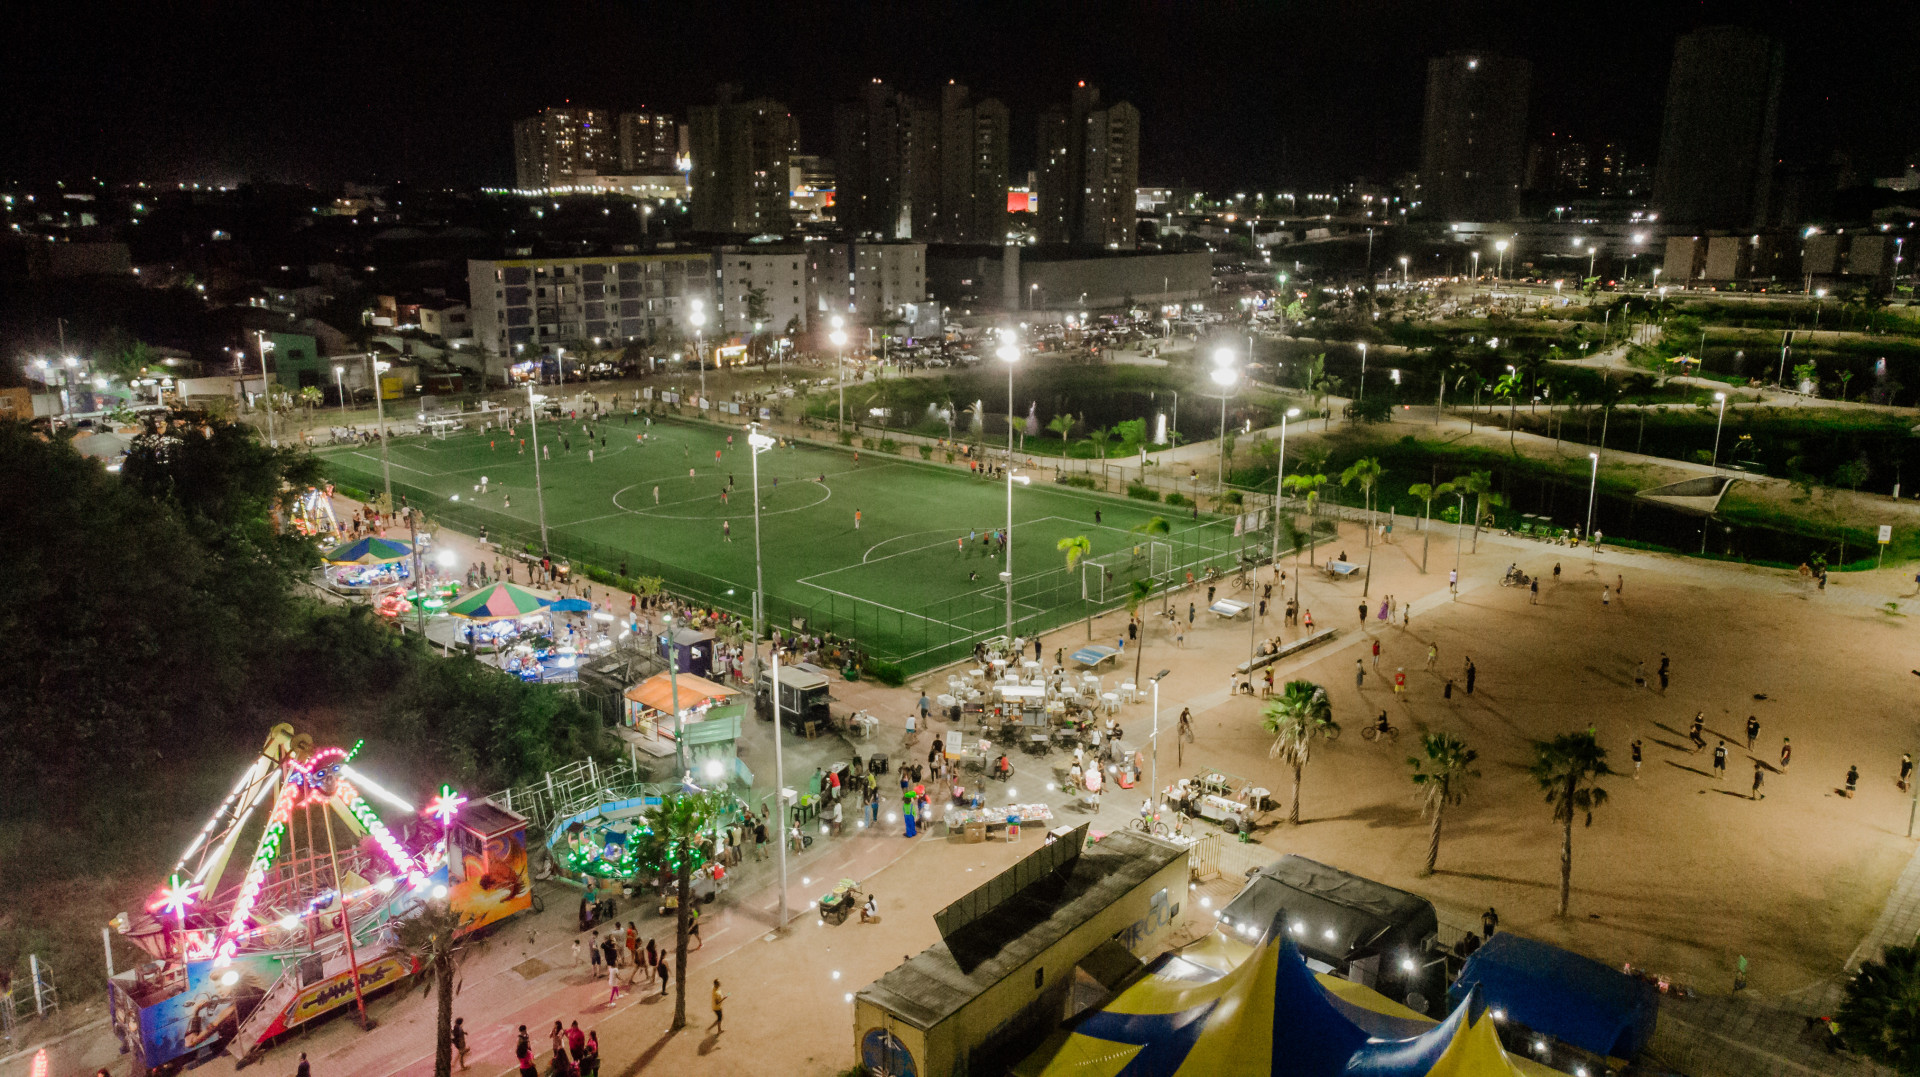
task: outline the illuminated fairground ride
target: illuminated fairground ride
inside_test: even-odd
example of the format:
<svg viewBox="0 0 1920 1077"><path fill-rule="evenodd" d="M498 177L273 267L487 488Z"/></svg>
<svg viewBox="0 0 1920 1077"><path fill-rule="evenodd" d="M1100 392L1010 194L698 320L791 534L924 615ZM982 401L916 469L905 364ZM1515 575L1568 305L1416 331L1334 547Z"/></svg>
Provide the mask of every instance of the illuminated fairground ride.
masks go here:
<svg viewBox="0 0 1920 1077"><path fill-rule="evenodd" d="M472 803L445 785L423 810L384 788L354 765L361 748L314 747L311 738L284 724L274 727L259 755L187 848L142 913L117 917L112 925L154 959L111 980L110 997L116 1031L140 1073L199 1059L229 1047L243 1059L275 1037L352 1005L365 1022L365 997L417 972L417 961L398 944L397 922L441 901L459 915L466 935L530 907L524 819L487 801ZM398 836L380 819L369 798L407 813ZM225 881L235 854L249 835L252 851L237 881Z"/></svg>

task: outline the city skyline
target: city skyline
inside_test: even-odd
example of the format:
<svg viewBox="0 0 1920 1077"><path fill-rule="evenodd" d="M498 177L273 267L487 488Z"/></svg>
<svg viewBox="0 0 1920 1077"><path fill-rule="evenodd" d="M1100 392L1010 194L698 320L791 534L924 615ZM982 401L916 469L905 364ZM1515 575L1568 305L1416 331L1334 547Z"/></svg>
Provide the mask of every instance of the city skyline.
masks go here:
<svg viewBox="0 0 1920 1077"><path fill-rule="evenodd" d="M1797 3L1735 6L1708 2L1599 21L1508 4L1455 5L1443 12L1392 2L1353 12L1216 9L1176 15L1155 7L1058 5L1037 11L876 11L850 19L846 11L802 4L675 25L611 9L542 16L415 7L378 23L213 5L194 18L137 10L94 20L85 4L47 14L12 41L4 179L99 175L114 179L329 182L349 178L403 179L438 185L507 185L515 174L511 124L559 104L684 116L725 81L740 84L743 97L782 100L792 108L805 154L832 155L834 111L874 77L914 94L952 78L1010 111L1010 171L1033 170L1038 117L1082 79L1142 113L1141 181L1205 186L1335 182L1360 175L1381 182L1418 165L1427 62L1455 50L1485 50L1538 64L1526 111L1530 141L1553 131L1620 144L1637 160L1656 155L1674 45L1682 33L1721 22L1754 28L1786 46L1776 155L1803 164L1824 164L1837 152L1862 171L1888 171L1920 147L1920 95L1895 57L1920 15L1888 6L1881 33L1857 36ZM258 41L284 41L288 47L249 61Z"/></svg>

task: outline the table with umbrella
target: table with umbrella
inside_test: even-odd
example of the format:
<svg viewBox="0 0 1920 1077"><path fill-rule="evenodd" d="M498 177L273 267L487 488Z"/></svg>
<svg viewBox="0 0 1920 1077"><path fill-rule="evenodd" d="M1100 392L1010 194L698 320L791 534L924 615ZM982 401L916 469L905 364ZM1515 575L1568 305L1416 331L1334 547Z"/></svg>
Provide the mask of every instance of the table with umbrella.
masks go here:
<svg viewBox="0 0 1920 1077"><path fill-rule="evenodd" d="M496 651L512 645L531 633L536 634L548 628L550 600L538 592L509 583L495 582L472 592L445 608L447 616L467 622L458 634L459 642L472 644L477 650Z"/></svg>

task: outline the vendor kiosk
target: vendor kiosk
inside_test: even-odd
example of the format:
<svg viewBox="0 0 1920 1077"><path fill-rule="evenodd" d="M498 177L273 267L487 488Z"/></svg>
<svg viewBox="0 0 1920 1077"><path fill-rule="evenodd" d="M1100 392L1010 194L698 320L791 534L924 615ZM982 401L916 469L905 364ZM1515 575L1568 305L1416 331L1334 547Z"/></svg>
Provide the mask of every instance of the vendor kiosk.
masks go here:
<svg viewBox="0 0 1920 1077"><path fill-rule="evenodd" d="M830 681L823 669L801 662L790 666L779 666L779 708L785 724L796 732L804 732L808 722L818 723L819 728L831 727L830 701ZM756 707L762 720L772 721L771 688L774 671L771 667L762 671L758 687Z"/></svg>

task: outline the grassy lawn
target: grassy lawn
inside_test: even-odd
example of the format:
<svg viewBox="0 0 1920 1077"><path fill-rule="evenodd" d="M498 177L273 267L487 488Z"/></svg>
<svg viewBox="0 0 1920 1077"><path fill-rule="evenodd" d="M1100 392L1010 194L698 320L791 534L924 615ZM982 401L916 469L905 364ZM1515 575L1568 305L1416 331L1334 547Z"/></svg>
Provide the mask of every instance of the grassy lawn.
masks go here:
<svg viewBox="0 0 1920 1077"><path fill-rule="evenodd" d="M970 478L964 471L873 453L801 445L776 449L761 458L763 550L770 622L852 637L876 657L923 669L966 653L977 639L1002 632L1006 616L1000 561L977 537L1006 524L1006 484ZM541 438L552 452L541 464L551 545L559 553L610 572L661 576L675 592L741 612L748 612L754 572L750 461L743 432L699 423L605 424L590 463L580 422L542 424ZM1189 520L1176 510L1039 481L1014 493L1015 632L1043 631L1124 602L1130 579L1179 571L1209 559L1231 562L1239 547L1231 520ZM391 444L394 490L442 521L469 532L485 525L494 541L538 542L531 439L526 450L499 431L397 441ZM370 491L380 490L380 455L377 447L322 449L328 470L339 482ZM1086 535L1102 569L1067 573L1059 539ZM1152 549L1132 527L1165 513L1175 529ZM489 493L474 491L484 474Z"/></svg>

